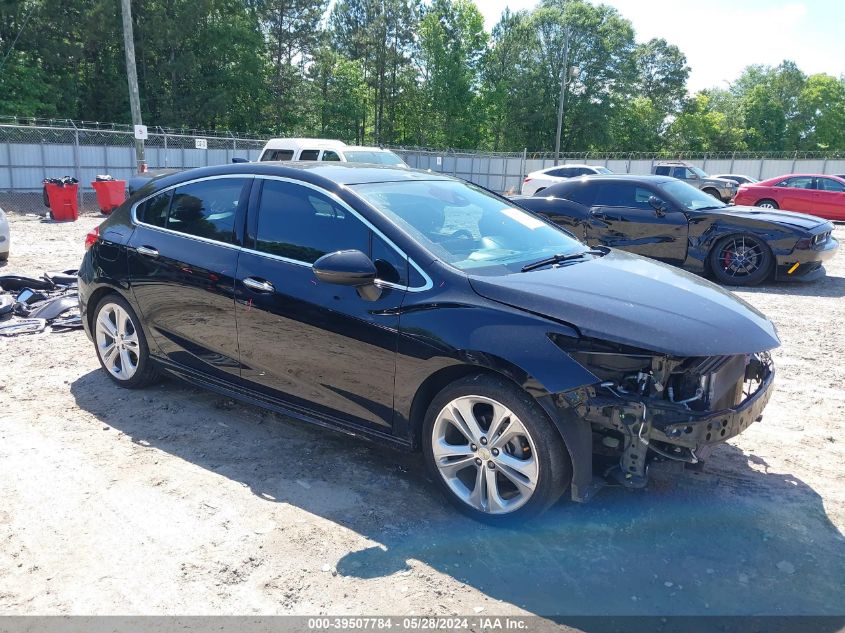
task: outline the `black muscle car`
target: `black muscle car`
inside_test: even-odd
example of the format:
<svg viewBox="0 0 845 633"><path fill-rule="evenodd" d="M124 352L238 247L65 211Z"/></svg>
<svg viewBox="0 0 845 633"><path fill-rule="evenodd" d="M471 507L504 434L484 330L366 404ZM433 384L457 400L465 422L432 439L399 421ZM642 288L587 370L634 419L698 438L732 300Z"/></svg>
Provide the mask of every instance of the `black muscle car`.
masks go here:
<svg viewBox="0 0 845 633"><path fill-rule="evenodd" d="M734 285L757 285L774 274L775 279L815 279L826 274L821 262L833 256L839 245L832 235L833 223L811 215L752 207L727 205L683 182L670 177L615 175L574 179L549 187L536 197L514 197L514 203L544 216L592 246L604 245L647 256L701 274L711 273L719 283Z"/></svg>

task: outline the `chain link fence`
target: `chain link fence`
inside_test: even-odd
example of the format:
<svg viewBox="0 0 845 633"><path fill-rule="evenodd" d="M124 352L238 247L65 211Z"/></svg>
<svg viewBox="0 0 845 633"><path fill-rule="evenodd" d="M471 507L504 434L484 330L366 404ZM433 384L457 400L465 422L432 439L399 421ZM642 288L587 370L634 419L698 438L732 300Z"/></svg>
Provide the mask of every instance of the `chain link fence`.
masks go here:
<svg viewBox="0 0 845 633"><path fill-rule="evenodd" d="M46 178L75 177L79 182L79 212L98 212L95 194L91 184L98 175L110 175L117 179L127 180L137 174L134 133L131 126L69 121L31 121L25 124L0 119L0 207L9 212L46 214L42 198L42 181ZM182 169L230 163L233 158L257 160L265 140L191 130L173 130L156 127L148 129L148 138L145 142L145 158L150 169L169 168ZM198 148L198 140L202 141L203 149Z"/></svg>
<svg viewBox="0 0 845 633"><path fill-rule="evenodd" d="M0 207L9 212L45 214L46 210L42 201L42 179L69 176L79 179L80 212L98 212L92 184L98 174L108 174L118 179L128 179L136 174L135 144L132 125L63 120L43 120L0 117ZM657 161L682 158L711 174L738 173L761 179L795 172L845 174L845 154L810 152L693 154L625 152L578 152L561 155L560 164L587 164L603 166L616 173L649 174ZM452 175L502 193L518 193L523 179L528 173L555 165L552 152L494 152L394 147L395 151L412 167ZM266 139L225 132L149 127L145 148L145 159L150 169L171 168L182 169L230 163L234 157L257 161Z"/></svg>

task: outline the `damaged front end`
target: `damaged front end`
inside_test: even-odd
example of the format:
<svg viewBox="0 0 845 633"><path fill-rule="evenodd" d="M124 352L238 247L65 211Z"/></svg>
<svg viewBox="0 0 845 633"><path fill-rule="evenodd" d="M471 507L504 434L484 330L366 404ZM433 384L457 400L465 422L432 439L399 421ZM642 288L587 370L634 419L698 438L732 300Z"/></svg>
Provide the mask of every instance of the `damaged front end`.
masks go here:
<svg viewBox="0 0 845 633"><path fill-rule="evenodd" d="M648 463L656 457L698 465L708 457L713 446L739 434L755 421L759 421L772 392L774 369L769 352L736 355L681 358L625 348L597 342L582 349L569 349L569 353L601 381L569 396L566 403L583 420L591 424L594 456L610 464L604 475L627 487L640 488L646 486Z"/></svg>

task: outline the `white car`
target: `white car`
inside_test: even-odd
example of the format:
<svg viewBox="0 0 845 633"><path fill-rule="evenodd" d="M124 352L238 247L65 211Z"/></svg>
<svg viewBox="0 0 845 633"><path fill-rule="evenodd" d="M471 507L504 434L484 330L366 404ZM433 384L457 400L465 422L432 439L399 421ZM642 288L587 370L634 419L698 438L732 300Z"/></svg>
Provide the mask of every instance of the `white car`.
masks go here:
<svg viewBox="0 0 845 633"><path fill-rule="evenodd" d="M0 207L0 261L5 261L9 258L10 240L10 231L8 221L4 211Z"/></svg>
<svg viewBox="0 0 845 633"><path fill-rule="evenodd" d="M711 176L711 178L715 178L733 181L738 185L749 184L753 184L759 182L759 180L755 178L746 175L740 174L721 174L717 175Z"/></svg>
<svg viewBox="0 0 845 633"><path fill-rule="evenodd" d="M573 177L588 175L605 174L613 174L611 170L601 166L568 164L547 168L529 173L525 178L522 184L521 190L521 194L527 196L534 195L553 185Z"/></svg>
<svg viewBox="0 0 845 633"><path fill-rule="evenodd" d="M382 164L407 167L408 165L397 155L391 151L379 147L361 146L350 146L341 141L328 139L296 138L277 138L269 140L262 151L259 161L327 161Z"/></svg>

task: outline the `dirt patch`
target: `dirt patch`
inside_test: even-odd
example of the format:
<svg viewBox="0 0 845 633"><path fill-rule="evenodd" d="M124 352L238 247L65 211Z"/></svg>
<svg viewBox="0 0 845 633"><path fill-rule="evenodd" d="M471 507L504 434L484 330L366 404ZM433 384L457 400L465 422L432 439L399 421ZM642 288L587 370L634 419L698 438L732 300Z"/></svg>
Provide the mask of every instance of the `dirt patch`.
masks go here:
<svg viewBox="0 0 845 633"><path fill-rule="evenodd" d="M427 477L418 458L314 428L171 381L143 391L120 391L101 373L91 345L82 332L30 334L0 342L0 614L540 614L566 616L592 614L842 614L845 597L845 394L845 255L830 262L827 279L810 285L776 284L737 293L775 321L784 345L775 352L778 387L761 423L716 451L703 474L660 466L648 490L638 494L608 487L586 506L562 502L540 521L518 530L492 530L453 514ZM0 272L35 273L78 266L86 232L101 220L91 215L67 225L12 215L12 259Z"/></svg>

